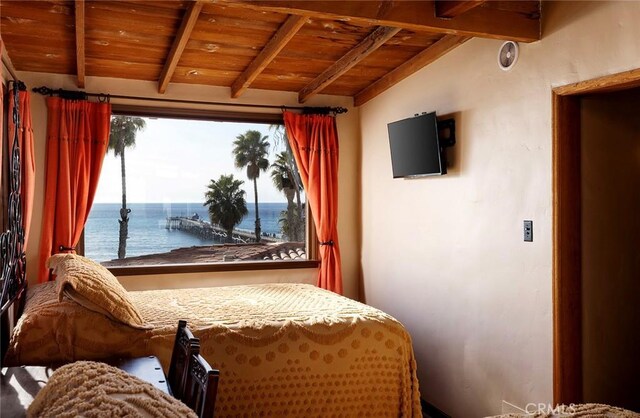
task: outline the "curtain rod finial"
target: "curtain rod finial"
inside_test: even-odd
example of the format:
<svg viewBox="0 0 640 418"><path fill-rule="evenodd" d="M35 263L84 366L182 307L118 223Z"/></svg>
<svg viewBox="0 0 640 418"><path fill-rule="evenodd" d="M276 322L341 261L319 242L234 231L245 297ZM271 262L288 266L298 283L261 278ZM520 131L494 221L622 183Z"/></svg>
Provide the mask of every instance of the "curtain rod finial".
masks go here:
<svg viewBox="0 0 640 418"><path fill-rule="evenodd" d="M56 95L62 99L73 100L87 100L88 96L86 92L80 91L72 91L68 90L60 89L55 90L45 86L41 86L32 89L33 92L38 93L42 95L48 96L52 96Z"/></svg>
<svg viewBox="0 0 640 418"><path fill-rule="evenodd" d="M13 80L8 80L8 84L14 83L12 84L20 91L26 91L26 84L22 81L15 79Z"/></svg>
<svg viewBox="0 0 640 418"><path fill-rule="evenodd" d="M42 87L36 87L32 88L32 90L34 93L38 93L42 95L48 96L53 94L54 92L54 90L45 86L40 86Z"/></svg>

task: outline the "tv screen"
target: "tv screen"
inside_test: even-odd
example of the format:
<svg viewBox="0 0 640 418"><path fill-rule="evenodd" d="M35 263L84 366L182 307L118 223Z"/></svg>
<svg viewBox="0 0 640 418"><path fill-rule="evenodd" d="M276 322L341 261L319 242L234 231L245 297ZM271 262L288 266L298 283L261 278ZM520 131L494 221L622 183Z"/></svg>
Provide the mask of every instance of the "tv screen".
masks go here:
<svg viewBox="0 0 640 418"><path fill-rule="evenodd" d="M393 174L393 178L415 177L446 174L446 164L443 158L438 133L436 114L432 112L387 124L388 128Z"/></svg>

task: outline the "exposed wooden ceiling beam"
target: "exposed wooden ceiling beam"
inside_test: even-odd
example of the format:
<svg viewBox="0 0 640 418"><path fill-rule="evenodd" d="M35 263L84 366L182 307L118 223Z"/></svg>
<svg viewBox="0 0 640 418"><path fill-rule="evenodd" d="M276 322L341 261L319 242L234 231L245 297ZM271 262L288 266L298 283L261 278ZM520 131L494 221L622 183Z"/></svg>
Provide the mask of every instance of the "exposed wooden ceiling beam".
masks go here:
<svg viewBox="0 0 640 418"><path fill-rule="evenodd" d="M286 45L306 22L307 18L303 16L295 15L290 15L257 56L245 70L234 82L231 87L231 96L235 98L239 97L269 64Z"/></svg>
<svg viewBox="0 0 640 418"><path fill-rule="evenodd" d="M85 0L75 0L75 29L76 51L77 82L79 88L85 88Z"/></svg>
<svg viewBox="0 0 640 418"><path fill-rule="evenodd" d="M304 103L309 98L323 90L323 89L341 76L363 59L379 48L388 40L397 34L402 29L381 26L377 28L372 32L362 41L333 64L299 92L298 99L300 103Z"/></svg>
<svg viewBox="0 0 640 418"><path fill-rule="evenodd" d="M183 18L181 25L174 40L172 47L170 51L159 79L158 92L162 94L164 93L171 79L192 32L193 28L194 28L203 5L201 2L191 2L188 7Z"/></svg>
<svg viewBox="0 0 640 418"><path fill-rule="evenodd" d="M451 35L446 35L426 49L415 56L355 95L354 102L355 106L360 106L422 68L436 60L448 52L465 42L471 38Z"/></svg>
<svg viewBox="0 0 640 418"><path fill-rule="evenodd" d="M485 3L488 0L469 0L465 1L451 0L435 0L436 12L436 16L442 18L454 18L464 13Z"/></svg>
<svg viewBox="0 0 640 418"><path fill-rule="evenodd" d="M8 54L5 47L4 48L4 43L0 35L0 43L1 59L2 63L7 70L8 72L14 80L18 80L18 77L16 71Z"/></svg>
<svg viewBox="0 0 640 418"><path fill-rule="evenodd" d="M335 1L306 0L207 0L230 7L241 7L255 10L304 15L309 17L350 21L357 24L389 26L415 31L431 32L455 35L511 40L523 42L534 42L541 38L539 13L526 14L512 11L477 7L453 19L441 19L436 16L434 1L349 0Z"/></svg>

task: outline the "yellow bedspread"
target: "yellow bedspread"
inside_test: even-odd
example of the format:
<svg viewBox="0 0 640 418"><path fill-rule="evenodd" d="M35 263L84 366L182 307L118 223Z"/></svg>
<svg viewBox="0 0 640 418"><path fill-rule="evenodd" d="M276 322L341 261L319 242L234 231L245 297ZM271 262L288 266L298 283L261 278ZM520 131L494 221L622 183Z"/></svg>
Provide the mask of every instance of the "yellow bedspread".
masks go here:
<svg viewBox="0 0 640 418"><path fill-rule="evenodd" d="M119 355L130 356L157 355L167 370L178 320L184 318L201 342L201 354L221 373L215 416L295 416L406 417L421 416L415 361L410 336L399 322L384 312L310 285L296 284L279 284L133 292L128 292L145 320L153 326L151 330L139 330L115 322L100 314L86 310L69 299L57 302L54 284L47 283L30 289L24 313L16 328L6 360L7 364L46 364L79 360L92 360Z"/></svg>

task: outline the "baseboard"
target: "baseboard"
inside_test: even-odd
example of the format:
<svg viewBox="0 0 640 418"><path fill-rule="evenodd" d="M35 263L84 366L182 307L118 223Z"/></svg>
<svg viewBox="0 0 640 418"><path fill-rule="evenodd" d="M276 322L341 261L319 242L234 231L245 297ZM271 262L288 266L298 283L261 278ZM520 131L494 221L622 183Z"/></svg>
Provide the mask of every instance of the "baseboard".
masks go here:
<svg viewBox="0 0 640 418"><path fill-rule="evenodd" d="M451 418L451 417L430 403L421 398L421 404L423 415L427 416L431 418Z"/></svg>

